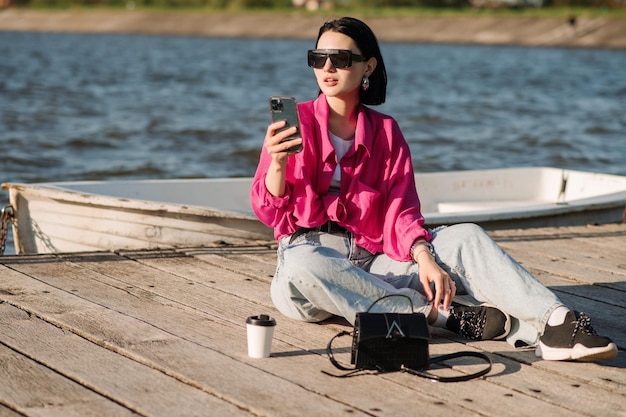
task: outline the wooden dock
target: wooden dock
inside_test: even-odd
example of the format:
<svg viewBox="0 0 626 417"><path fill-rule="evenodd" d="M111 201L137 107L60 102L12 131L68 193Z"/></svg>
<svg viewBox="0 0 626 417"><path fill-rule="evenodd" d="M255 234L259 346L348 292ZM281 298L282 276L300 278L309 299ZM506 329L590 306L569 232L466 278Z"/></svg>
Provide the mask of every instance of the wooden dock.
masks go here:
<svg viewBox="0 0 626 417"><path fill-rule="evenodd" d="M349 327L341 319L321 324L306 324L286 319L273 308L268 289L275 265L275 250L271 242L232 246L221 244L195 248L0 257L0 416L385 416L551 416L626 416L626 225L614 225L493 231L494 238L573 308L589 313L598 332L611 336L621 349L617 358L599 363L548 362L536 358L533 350L516 349L502 341L467 342L446 331L437 331L430 344L431 356L467 349L488 353L495 365L487 377L468 382L436 383L403 373L334 378L321 371L337 372L324 353L330 337ZM247 356L245 318L266 312L278 320L270 359L252 359ZM471 371L481 366L479 362L458 360L434 372L448 375ZM348 340L337 344L339 360L348 362Z"/></svg>

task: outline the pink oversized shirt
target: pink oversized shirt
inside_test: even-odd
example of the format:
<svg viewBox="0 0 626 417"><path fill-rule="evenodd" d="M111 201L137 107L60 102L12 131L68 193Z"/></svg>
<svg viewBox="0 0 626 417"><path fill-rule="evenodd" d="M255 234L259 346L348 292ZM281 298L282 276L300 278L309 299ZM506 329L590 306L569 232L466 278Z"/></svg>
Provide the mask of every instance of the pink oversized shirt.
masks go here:
<svg viewBox="0 0 626 417"><path fill-rule="evenodd" d="M420 204L415 185L410 150L396 121L392 118L362 105L359 109L354 145L341 160L341 181L339 194L328 193L333 173L337 165L336 155L328 133L328 106L325 95L321 94L316 100L298 104L304 151L290 157L287 164L286 191L282 197L276 197L270 194L265 185L265 177L271 161L270 155L263 149L250 192L252 208L261 222L273 228L276 239L292 234L299 228L317 227L330 220L344 227L353 234L356 243L372 253L384 253L396 260L410 261L410 248L415 239L422 237L431 241L431 234L423 227L424 219L420 210Z"/></svg>

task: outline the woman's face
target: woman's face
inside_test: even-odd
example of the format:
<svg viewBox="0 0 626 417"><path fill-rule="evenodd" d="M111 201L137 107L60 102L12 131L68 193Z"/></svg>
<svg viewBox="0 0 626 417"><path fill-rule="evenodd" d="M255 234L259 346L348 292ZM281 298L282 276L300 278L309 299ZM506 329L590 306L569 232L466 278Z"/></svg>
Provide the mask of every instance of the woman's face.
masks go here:
<svg viewBox="0 0 626 417"><path fill-rule="evenodd" d="M358 99L362 81L365 76L369 76L373 71L375 66L376 58L372 58L365 62L352 62L351 66L347 68L338 69L334 67L330 59L327 59L323 68L313 70L315 74L319 88L328 97L334 97L345 99L356 97ZM328 31L322 34L317 43L316 49L343 49L350 50L356 54L362 54L353 39L348 36L338 32Z"/></svg>

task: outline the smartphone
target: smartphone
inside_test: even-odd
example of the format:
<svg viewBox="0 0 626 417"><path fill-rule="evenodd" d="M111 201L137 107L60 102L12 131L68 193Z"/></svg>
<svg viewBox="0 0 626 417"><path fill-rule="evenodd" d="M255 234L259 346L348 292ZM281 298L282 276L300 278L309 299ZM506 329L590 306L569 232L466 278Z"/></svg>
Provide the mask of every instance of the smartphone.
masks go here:
<svg viewBox="0 0 626 417"><path fill-rule="evenodd" d="M297 131L282 141L287 141L301 137L299 116L296 99L288 96L273 96L269 98L272 122L282 121L284 120L287 122L285 126L279 129L278 132L282 131L290 127L295 126L297 127ZM303 149L302 144L299 144L287 149L291 152L299 152Z"/></svg>

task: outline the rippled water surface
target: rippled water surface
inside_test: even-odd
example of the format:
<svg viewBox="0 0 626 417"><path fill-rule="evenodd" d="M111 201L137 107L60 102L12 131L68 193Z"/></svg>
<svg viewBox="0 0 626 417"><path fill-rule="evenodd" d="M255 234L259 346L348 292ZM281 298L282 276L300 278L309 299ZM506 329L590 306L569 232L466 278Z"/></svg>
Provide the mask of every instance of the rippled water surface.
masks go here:
<svg viewBox="0 0 626 417"><path fill-rule="evenodd" d="M289 94L301 101L315 98L318 89L304 58L313 41L233 39L151 36L20 33L0 33L0 182L27 182L100 179L252 176L269 117L267 98L273 94ZM552 166L626 175L626 51L605 50L381 43L389 78L387 102L377 109L395 116L412 148L416 171L431 171L526 166ZM0 193L1 204L8 202L7 193Z"/></svg>

